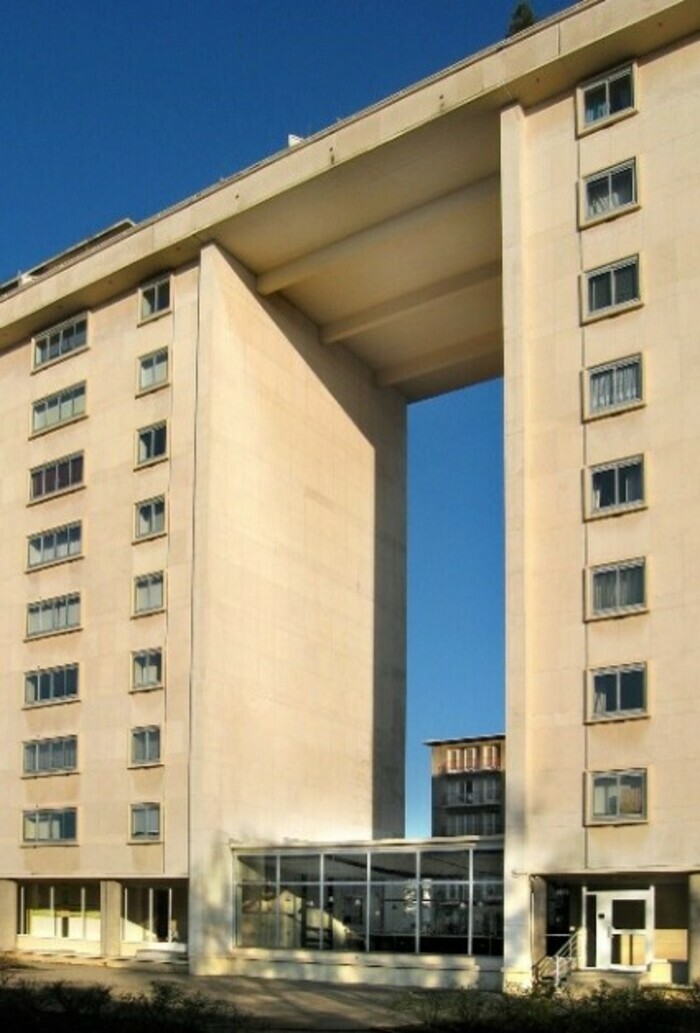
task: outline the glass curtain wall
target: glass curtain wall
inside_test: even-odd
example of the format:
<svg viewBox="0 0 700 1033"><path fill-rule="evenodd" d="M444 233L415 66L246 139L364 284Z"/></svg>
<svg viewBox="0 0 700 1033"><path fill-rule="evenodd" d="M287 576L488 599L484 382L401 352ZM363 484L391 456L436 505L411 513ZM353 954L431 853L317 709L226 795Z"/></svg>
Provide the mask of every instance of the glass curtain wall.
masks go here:
<svg viewBox="0 0 700 1033"><path fill-rule="evenodd" d="M240 947L283 949L378 951L400 953L472 954L498 956L502 954L503 896L503 850L462 845L458 847L432 845L420 848L329 849L315 853L287 850L259 852L234 852L235 906L235 944Z"/></svg>

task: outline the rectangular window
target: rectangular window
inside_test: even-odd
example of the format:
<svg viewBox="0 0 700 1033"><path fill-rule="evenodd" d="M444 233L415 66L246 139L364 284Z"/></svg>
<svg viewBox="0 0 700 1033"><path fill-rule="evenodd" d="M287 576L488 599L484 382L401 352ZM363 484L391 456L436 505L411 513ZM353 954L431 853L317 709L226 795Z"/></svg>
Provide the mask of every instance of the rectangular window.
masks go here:
<svg viewBox="0 0 700 1033"><path fill-rule="evenodd" d="M71 524L47 530L32 536L28 539L28 568L32 569L51 564L62 562L82 554L82 531L81 522L77 521Z"/></svg>
<svg viewBox="0 0 700 1033"><path fill-rule="evenodd" d="M56 703L77 698L79 690L79 669L77 664L70 664L54 668L29 671L25 675L25 704L30 705Z"/></svg>
<svg viewBox="0 0 700 1033"><path fill-rule="evenodd" d="M73 735L64 737L31 741L24 744L24 760L23 769L25 774L43 774L73 771L77 768L77 737Z"/></svg>
<svg viewBox="0 0 700 1033"><path fill-rule="evenodd" d="M482 764L484 768L496 769L500 768L500 746L497 744L485 744L483 747L483 753Z"/></svg>
<svg viewBox="0 0 700 1033"><path fill-rule="evenodd" d="M464 751L464 766L465 770L474 770L480 768L480 750L478 746L467 746Z"/></svg>
<svg viewBox="0 0 700 1033"><path fill-rule="evenodd" d="M159 496L136 503L135 510L135 539L141 539L163 534L165 530L165 501L164 496Z"/></svg>
<svg viewBox="0 0 700 1033"><path fill-rule="evenodd" d="M634 82L633 67L630 65L611 72L581 87L580 92L580 115L583 129L594 127L633 111L635 102L634 97Z"/></svg>
<svg viewBox="0 0 700 1033"><path fill-rule="evenodd" d="M75 808L64 808L60 809L46 809L23 812L23 842L48 843L73 842L77 840L77 813Z"/></svg>
<svg viewBox="0 0 700 1033"><path fill-rule="evenodd" d="M634 159L587 177L584 182L584 220L589 221L605 218L622 212L637 204L636 163Z"/></svg>
<svg viewBox="0 0 700 1033"><path fill-rule="evenodd" d="M644 502L644 457L638 456L628 459L618 460L612 463L600 465L592 468L590 474L591 497L590 495L591 515L605 515L640 507Z"/></svg>
<svg viewBox="0 0 700 1033"><path fill-rule="evenodd" d="M644 820L646 816L646 772L642 770L631 770L627 771L593 772L590 776L591 789L590 796L590 819L594 822L631 822Z"/></svg>
<svg viewBox="0 0 700 1033"><path fill-rule="evenodd" d="M138 840L158 840L161 834L160 805L156 803L144 803L131 806L131 838Z"/></svg>
<svg viewBox="0 0 700 1033"><path fill-rule="evenodd" d="M168 349L164 348L140 357L138 361L138 388L140 392L152 390L168 382Z"/></svg>
<svg viewBox="0 0 700 1033"><path fill-rule="evenodd" d="M137 439L137 466L153 462L165 456L167 452L167 424L163 422L139 429Z"/></svg>
<svg viewBox="0 0 700 1033"><path fill-rule="evenodd" d="M86 399L86 383L81 383L44 397L33 403L32 410L32 433L39 433L64 423L72 421L84 415Z"/></svg>
<svg viewBox="0 0 700 1033"><path fill-rule="evenodd" d="M63 356L83 348L87 346L87 318L84 314L50 329L36 337L34 341L34 368L38 368Z"/></svg>
<svg viewBox="0 0 700 1033"><path fill-rule="evenodd" d="M591 716L596 719L615 718L638 715L646 713L646 665L642 663L597 669L590 672L590 686L592 695L590 708Z"/></svg>
<svg viewBox="0 0 700 1033"><path fill-rule="evenodd" d="M164 605L164 575L162 570L137 577L134 582L134 613L141 614L162 610Z"/></svg>
<svg viewBox="0 0 700 1033"><path fill-rule="evenodd" d="M160 729L157 725L133 729L131 735L131 764L136 765L145 765L158 763L160 759Z"/></svg>
<svg viewBox="0 0 700 1033"><path fill-rule="evenodd" d="M72 630L80 626L80 597L78 593L66 595L28 604L27 609L27 637L37 637Z"/></svg>
<svg viewBox="0 0 700 1033"><path fill-rule="evenodd" d="M592 616L610 616L638 611L646 607L645 575L645 559L636 559L616 564L601 566L593 569L591 573Z"/></svg>
<svg viewBox="0 0 700 1033"><path fill-rule="evenodd" d="M588 317L595 317L638 304L640 300L639 256L631 257L585 273L585 312Z"/></svg>
<svg viewBox="0 0 700 1033"><path fill-rule="evenodd" d="M448 748L447 753L447 770L450 772L454 772L463 770L463 752L461 748Z"/></svg>
<svg viewBox="0 0 700 1033"><path fill-rule="evenodd" d="M30 502L60 493L82 485L84 476L84 464L82 452L40 465L30 471Z"/></svg>
<svg viewBox="0 0 700 1033"><path fill-rule="evenodd" d="M140 287L140 320L145 321L169 310L171 306L171 279L169 274Z"/></svg>
<svg viewBox="0 0 700 1033"><path fill-rule="evenodd" d="M163 664L162 649L158 648L139 650L132 655L132 689L141 690L159 687L163 684Z"/></svg>
<svg viewBox="0 0 700 1033"><path fill-rule="evenodd" d="M606 415L640 405L643 400L643 385L641 356L637 355L595 367L588 370L587 411L588 416Z"/></svg>

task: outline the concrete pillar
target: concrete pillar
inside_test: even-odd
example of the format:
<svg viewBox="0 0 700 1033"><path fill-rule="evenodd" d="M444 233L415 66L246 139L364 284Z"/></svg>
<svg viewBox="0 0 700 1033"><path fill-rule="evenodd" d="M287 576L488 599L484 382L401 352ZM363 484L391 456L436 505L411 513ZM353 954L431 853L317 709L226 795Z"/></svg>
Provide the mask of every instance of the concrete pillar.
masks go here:
<svg viewBox="0 0 700 1033"><path fill-rule="evenodd" d="M700 978L700 871L689 875L688 898L689 902L688 911L688 982L692 983Z"/></svg>
<svg viewBox="0 0 700 1033"><path fill-rule="evenodd" d="M0 950L9 951L16 949L17 923L17 883L12 880L2 879L0 883Z"/></svg>
<svg viewBox="0 0 700 1033"><path fill-rule="evenodd" d="M118 957L121 952L121 906L122 888L120 883L115 881L103 880L100 885L101 909L101 954L106 957Z"/></svg>
<svg viewBox="0 0 700 1033"><path fill-rule="evenodd" d="M533 964L537 963L547 952L546 934L547 930L547 888L546 881L540 876L531 876L532 908L531 912L532 918L532 954Z"/></svg>

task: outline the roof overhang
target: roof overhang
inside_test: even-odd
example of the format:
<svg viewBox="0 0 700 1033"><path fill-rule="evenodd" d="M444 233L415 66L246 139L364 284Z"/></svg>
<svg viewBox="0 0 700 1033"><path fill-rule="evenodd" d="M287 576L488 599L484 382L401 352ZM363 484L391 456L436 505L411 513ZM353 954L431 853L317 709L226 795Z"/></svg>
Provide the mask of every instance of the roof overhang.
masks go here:
<svg viewBox="0 0 700 1033"><path fill-rule="evenodd" d="M0 347L9 347L78 310L94 307L162 270L196 260L203 244L217 242L255 275L261 296L281 294L316 323L324 346L351 350L374 371L378 384L395 388L413 401L498 375L502 368L500 112L514 102L529 107L556 96L599 70L650 52L700 30L699 0L585 0L564 12L421 83L136 226L104 236L16 281L0 298Z"/></svg>

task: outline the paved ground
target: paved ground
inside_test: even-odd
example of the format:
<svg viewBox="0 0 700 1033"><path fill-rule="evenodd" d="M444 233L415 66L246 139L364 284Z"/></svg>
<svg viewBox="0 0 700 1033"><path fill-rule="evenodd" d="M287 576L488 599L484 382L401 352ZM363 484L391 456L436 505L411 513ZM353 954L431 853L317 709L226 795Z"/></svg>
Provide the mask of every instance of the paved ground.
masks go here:
<svg viewBox="0 0 700 1033"><path fill-rule="evenodd" d="M147 990L152 980L171 981L190 990L233 1003L242 1011L263 1022L269 1031L326 1031L387 1030L404 1028L416 1021L401 1011L398 1006L406 991L392 988L296 982L235 976L194 977L171 966L145 963L128 967L115 967L97 964L69 964L53 961L32 961L16 971L17 977L34 981L63 981L77 984L96 983L111 986L116 993L136 993Z"/></svg>

